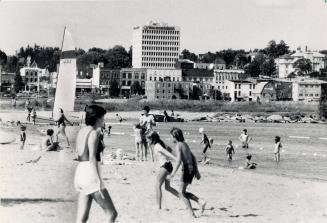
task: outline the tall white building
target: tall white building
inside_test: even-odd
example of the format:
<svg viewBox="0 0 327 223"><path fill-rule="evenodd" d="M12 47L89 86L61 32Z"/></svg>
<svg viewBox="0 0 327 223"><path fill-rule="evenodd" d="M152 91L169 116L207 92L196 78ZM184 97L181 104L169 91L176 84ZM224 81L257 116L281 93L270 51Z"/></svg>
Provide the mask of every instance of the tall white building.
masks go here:
<svg viewBox="0 0 327 223"><path fill-rule="evenodd" d="M175 69L175 63L179 57L180 51L180 28L175 26L170 26L166 23L159 23L151 21L149 24L141 26L137 26L133 28L133 49L132 62L133 68L156 68Z"/></svg>

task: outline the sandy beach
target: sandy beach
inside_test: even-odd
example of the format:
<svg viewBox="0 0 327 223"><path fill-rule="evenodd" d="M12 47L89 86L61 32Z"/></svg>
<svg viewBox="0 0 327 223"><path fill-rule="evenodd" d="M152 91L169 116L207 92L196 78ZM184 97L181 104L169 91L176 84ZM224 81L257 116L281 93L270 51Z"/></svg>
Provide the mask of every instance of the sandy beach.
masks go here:
<svg viewBox="0 0 327 223"><path fill-rule="evenodd" d="M312 168L311 172L320 172L314 179L309 179L310 172L296 175L296 170L286 162L280 168L281 174L276 174L277 170L270 172L264 169L270 167L264 153L256 153L256 157L265 156L259 162L263 170L243 170L236 168L243 162L240 157L244 153L238 150L234 165L229 167L223 167L212 164L199 167L202 177L200 181L195 180L189 189L197 195L207 200L207 208L202 216L197 206L193 204L196 215L200 218L190 219L182 201L163 190L163 208L160 212L156 207L154 187L157 167L151 162L126 161L126 165L106 164L102 166L102 176L116 206L119 216L117 222L127 223L132 222L199 222L250 222L327 222L327 182L324 177L325 165L326 161L322 157L313 161L320 167L305 165L306 169ZM43 154L38 163L27 163L41 154L38 147L42 134L31 126L28 130L28 141L25 150L19 150L19 145L15 143L6 145L0 145L0 195L1 199L0 216L2 222L75 222L77 194L73 187L73 176L77 162L73 161L74 153L69 148L62 152L48 152ZM104 139L108 148L105 155L120 147L129 152L133 151L132 136L113 135ZM99 206L95 202L92 206L89 222L104 222L104 214ZM122 132L129 133L132 122L124 125L114 125L113 132ZM316 148L323 154L326 142L318 142L318 144L307 148L312 150ZM79 127L67 127L69 138L74 139ZM159 124L157 128L165 137L170 125ZM1 131L17 137L17 130L13 128L2 128ZM220 132L220 139L215 140L219 149L226 140ZM179 174L172 181L172 187L179 188ZM223 163L223 154L213 158L214 162ZM200 124L186 123L180 126L184 129ZM296 146L304 143L301 141L288 141ZM290 157L295 152L288 147ZM21 114L14 113L11 117L19 116ZM196 148L194 144L190 144L192 149ZM198 136L193 136L194 140L198 140ZM199 150L194 153L199 157ZM307 158L309 163L314 158ZM267 143L263 140L261 146ZM5 120L6 115L0 117ZM262 131L258 125L258 132ZM233 125L227 128L233 129Z"/></svg>

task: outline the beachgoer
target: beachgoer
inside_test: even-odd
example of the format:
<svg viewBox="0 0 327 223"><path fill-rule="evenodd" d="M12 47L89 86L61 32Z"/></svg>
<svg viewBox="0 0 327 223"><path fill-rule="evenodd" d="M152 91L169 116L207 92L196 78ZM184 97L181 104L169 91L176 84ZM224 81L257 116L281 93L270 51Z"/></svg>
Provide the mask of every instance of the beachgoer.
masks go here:
<svg viewBox="0 0 327 223"><path fill-rule="evenodd" d="M196 217L194 213L191 205L190 200L197 202L201 208L201 212L203 213L206 203L205 201L200 199L192 193L186 191L188 185L192 183L194 176L199 180L201 176L198 170L197 163L196 159L192 153L189 147L185 142L183 134L181 129L177 128L173 128L170 132L174 143L176 143L176 162L173 168L173 172L171 174L168 179L172 179L176 173L179 168L181 164L183 165L182 170L181 184L179 193L180 197L185 203L188 210L192 217Z"/></svg>
<svg viewBox="0 0 327 223"><path fill-rule="evenodd" d="M168 175L172 173L173 168L172 164L170 160L174 160L176 159L172 154L172 149L165 144L160 138L158 133L154 131L153 131L147 136L148 138L151 146L153 146L154 153L158 166L159 171L156 180L156 199L159 210L163 206L161 205L162 201L162 192L161 188L164 182L165 182L165 189L174 195L174 196L179 197L178 191L171 187L170 182L167 177L168 177Z"/></svg>
<svg viewBox="0 0 327 223"><path fill-rule="evenodd" d="M20 126L20 131L21 129L20 136L20 140L21 144L20 148L21 150L25 148L24 147L26 140L26 136L25 129L26 131L26 126Z"/></svg>
<svg viewBox="0 0 327 223"><path fill-rule="evenodd" d="M204 128L199 128L199 133L202 134L202 142L201 140L200 145L203 144L203 152L202 150L203 157L202 162L205 163L209 161L207 156L206 153L208 148L211 148L211 145L209 139L205 133L204 132Z"/></svg>
<svg viewBox="0 0 327 223"><path fill-rule="evenodd" d="M145 129L141 128L140 124L138 123L136 123L133 128L135 136L135 156L136 160L140 161L144 161L144 147L147 142L146 141L145 135L144 133Z"/></svg>
<svg viewBox="0 0 327 223"><path fill-rule="evenodd" d="M25 103L25 107L27 110L30 104L30 100L28 98Z"/></svg>
<svg viewBox="0 0 327 223"><path fill-rule="evenodd" d="M168 114L166 110L165 109L163 113L164 115L164 122L169 122L169 118Z"/></svg>
<svg viewBox="0 0 327 223"><path fill-rule="evenodd" d="M107 190L103 184L100 173L100 167L98 163L99 152L98 148L99 142L99 133L97 129L103 126L104 116L106 112L104 108L96 105L89 105L86 109L85 123L87 127L83 127L78 133L76 141L76 148L78 155L78 159L79 163L76 169L74 183L76 189L79 193L78 202L77 217L76 222L87 222L92 202L94 200L101 206L105 213L107 218L106 222L114 222L117 217L117 212L112 200Z"/></svg>
<svg viewBox="0 0 327 223"><path fill-rule="evenodd" d="M174 116L174 110L171 110L171 116Z"/></svg>
<svg viewBox="0 0 327 223"><path fill-rule="evenodd" d="M65 130L66 126L66 122L67 122L71 125L73 124L68 120L64 114L63 110L60 107L60 116L58 120L57 119L57 123L58 129L56 135L56 140L58 143L58 135L61 134L66 138L68 148L70 145L69 140L66 134Z"/></svg>
<svg viewBox="0 0 327 223"><path fill-rule="evenodd" d="M31 115L33 108L34 107L27 107L27 110L28 114L26 120L30 122L31 120Z"/></svg>
<svg viewBox="0 0 327 223"><path fill-rule="evenodd" d="M156 126L156 123L153 116L149 114L150 108L149 106L144 106L143 111L143 115L140 117L139 122L141 127L145 129L144 134L145 136L150 133L153 129L153 126ZM153 152L152 147L149 147L149 142L147 142L144 147L145 149L145 159L147 162L147 157L148 149L150 150L150 154L151 154L152 161L154 161Z"/></svg>
<svg viewBox="0 0 327 223"><path fill-rule="evenodd" d="M252 157L252 156L251 154L247 154L246 159L246 164L245 168L248 169L256 169L257 163L255 163L251 161Z"/></svg>
<svg viewBox="0 0 327 223"><path fill-rule="evenodd" d="M231 140L228 140L228 145L226 147L226 151L228 159L229 160L231 161L232 159L232 154L236 154L235 153L234 147Z"/></svg>
<svg viewBox="0 0 327 223"><path fill-rule="evenodd" d="M116 118L120 123L121 124L123 120L123 118L118 114L116 114Z"/></svg>
<svg viewBox="0 0 327 223"><path fill-rule="evenodd" d="M53 138L52 137L54 133L54 130L52 129L47 129L46 133L46 137L44 139L42 143L42 149L46 151L55 151L59 150L60 146L59 148L59 143L57 142L53 142Z"/></svg>
<svg viewBox="0 0 327 223"><path fill-rule="evenodd" d="M33 108L32 115L32 119L34 126L36 123L36 116L37 118L36 110L37 109Z"/></svg>
<svg viewBox="0 0 327 223"><path fill-rule="evenodd" d="M97 150L98 151L97 156L97 160L100 160L100 163L103 164L103 152L106 146L105 147L104 141L105 125L105 124L104 122L103 126L98 129L99 135L99 142Z"/></svg>
<svg viewBox="0 0 327 223"><path fill-rule="evenodd" d="M110 125L109 124L108 129L107 133L108 131L108 137L111 133L111 130L112 126Z"/></svg>
<svg viewBox="0 0 327 223"><path fill-rule="evenodd" d="M249 136L247 132L247 129L244 129L242 133L239 137L239 141L240 140L242 144L242 148L248 148L249 144L248 146L249 142L253 139L251 138L249 138Z"/></svg>
<svg viewBox="0 0 327 223"><path fill-rule="evenodd" d="M276 136L275 138L274 153L275 161L278 162L280 161L280 149L282 148L281 139L279 136Z"/></svg>

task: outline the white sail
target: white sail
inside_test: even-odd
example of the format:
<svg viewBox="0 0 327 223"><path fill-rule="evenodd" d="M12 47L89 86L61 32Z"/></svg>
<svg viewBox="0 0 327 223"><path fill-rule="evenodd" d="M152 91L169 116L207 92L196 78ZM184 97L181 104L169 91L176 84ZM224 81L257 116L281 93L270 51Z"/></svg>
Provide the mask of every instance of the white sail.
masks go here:
<svg viewBox="0 0 327 223"><path fill-rule="evenodd" d="M61 108L65 112L74 110L75 95L76 85L76 74L77 70L76 63L76 58L75 47L70 32L65 28L64 35L62 49L60 61L59 70L57 78L57 84L54 103L53 112L53 117L55 120L59 118L59 109Z"/></svg>

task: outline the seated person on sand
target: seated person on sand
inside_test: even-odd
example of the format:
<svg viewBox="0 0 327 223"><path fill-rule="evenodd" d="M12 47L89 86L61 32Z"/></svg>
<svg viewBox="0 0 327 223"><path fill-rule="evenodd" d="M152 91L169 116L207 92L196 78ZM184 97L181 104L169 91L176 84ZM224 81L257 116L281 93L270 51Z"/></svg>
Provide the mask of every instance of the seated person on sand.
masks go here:
<svg viewBox="0 0 327 223"><path fill-rule="evenodd" d="M57 142L53 142L52 135L53 137L54 131L53 129L47 129L46 134L46 136L42 142L42 150L49 151L55 151L59 150L60 146L59 148L59 143Z"/></svg>
<svg viewBox="0 0 327 223"><path fill-rule="evenodd" d="M251 154L247 154L246 159L246 163L245 168L248 169L255 169L257 165L257 163L251 162L252 155Z"/></svg>

